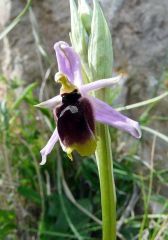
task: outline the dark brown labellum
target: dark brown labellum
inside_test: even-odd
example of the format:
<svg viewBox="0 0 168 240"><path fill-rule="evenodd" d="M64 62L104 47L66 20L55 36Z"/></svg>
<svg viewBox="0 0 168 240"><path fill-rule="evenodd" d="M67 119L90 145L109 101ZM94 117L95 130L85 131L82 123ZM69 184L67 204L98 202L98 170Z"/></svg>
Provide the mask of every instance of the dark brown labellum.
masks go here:
<svg viewBox="0 0 168 240"><path fill-rule="evenodd" d="M62 142L66 147L71 145L75 143L79 143L84 144L95 132L95 123L93 110L92 106L90 102L87 98L82 97L79 92L76 90L71 93L66 93L62 95L62 105L56 109L56 113L57 125L59 135Z"/></svg>

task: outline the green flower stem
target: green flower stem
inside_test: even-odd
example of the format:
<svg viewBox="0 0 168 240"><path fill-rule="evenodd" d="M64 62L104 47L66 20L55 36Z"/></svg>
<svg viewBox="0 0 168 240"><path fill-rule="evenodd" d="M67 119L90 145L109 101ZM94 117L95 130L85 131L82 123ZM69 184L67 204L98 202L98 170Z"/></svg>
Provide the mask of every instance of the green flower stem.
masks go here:
<svg viewBox="0 0 168 240"><path fill-rule="evenodd" d="M102 212L103 230L103 240L115 240L116 238L116 197L114 180L113 169L113 161L112 156L111 143L109 131L108 127L103 125L99 125L98 128L98 136L99 136L97 149L96 153L96 157L98 166L100 183L101 197Z"/></svg>

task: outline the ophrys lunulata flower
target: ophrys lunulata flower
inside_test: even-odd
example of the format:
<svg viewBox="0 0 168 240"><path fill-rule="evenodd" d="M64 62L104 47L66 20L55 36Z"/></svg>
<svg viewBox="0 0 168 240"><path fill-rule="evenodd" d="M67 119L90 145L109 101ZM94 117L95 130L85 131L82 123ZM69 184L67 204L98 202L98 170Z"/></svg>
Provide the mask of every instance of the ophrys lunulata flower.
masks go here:
<svg viewBox="0 0 168 240"><path fill-rule="evenodd" d="M80 59L74 49L64 42L59 42L55 44L55 48L59 71L56 75L56 81L61 84L60 94L53 98L37 105L39 107L51 108L53 111L57 126L46 146L41 150L42 158L41 164L46 163L46 158L53 148L56 142L59 140L63 149L67 153L70 158L72 158L72 153L75 149L81 156L88 156L94 153L96 148L96 143L99 139L96 137L95 122L96 121L107 124L120 129L129 133L136 138L140 138L141 134L139 124L135 121L123 115L115 110L109 105L101 100L89 95L90 92L114 85L117 82L123 77L119 76L108 79L102 79L87 84L83 84L81 70L81 66Z"/></svg>

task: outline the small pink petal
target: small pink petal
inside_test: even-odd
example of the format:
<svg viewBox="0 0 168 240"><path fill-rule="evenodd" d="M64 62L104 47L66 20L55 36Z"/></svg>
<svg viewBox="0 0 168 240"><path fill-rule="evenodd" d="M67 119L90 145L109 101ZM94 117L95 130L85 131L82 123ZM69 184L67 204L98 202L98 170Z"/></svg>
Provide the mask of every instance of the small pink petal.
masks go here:
<svg viewBox="0 0 168 240"><path fill-rule="evenodd" d="M62 41L55 43L54 47L58 64L58 69L59 71L67 76L69 81L78 87L82 85L81 65L80 59L78 55L72 47L71 47L66 43Z"/></svg>
<svg viewBox="0 0 168 240"><path fill-rule="evenodd" d="M58 141L59 137L58 133L57 128L56 128L53 133L45 147L40 151L42 157L42 161L41 161L40 165L44 165L46 163L47 157L47 156L52 150L57 141Z"/></svg>
<svg viewBox="0 0 168 240"><path fill-rule="evenodd" d="M115 110L110 106L106 103L96 98L90 97L89 98L91 99L94 109L96 121L107 124L119 129L123 130L123 131L127 132L136 138L140 138L141 136L141 132L140 128L139 123L123 115Z"/></svg>
<svg viewBox="0 0 168 240"><path fill-rule="evenodd" d="M84 94L89 93L87 92L98 90L102 88L110 87L118 83L123 79L125 78L124 75L120 75L112 78L104 79L103 79L95 81L92 82L81 86L80 88L80 92L82 92Z"/></svg>
<svg viewBox="0 0 168 240"><path fill-rule="evenodd" d="M34 106L36 107L43 108L47 108L52 109L59 105L61 103L62 99L60 95L58 95L46 101L40 103Z"/></svg>

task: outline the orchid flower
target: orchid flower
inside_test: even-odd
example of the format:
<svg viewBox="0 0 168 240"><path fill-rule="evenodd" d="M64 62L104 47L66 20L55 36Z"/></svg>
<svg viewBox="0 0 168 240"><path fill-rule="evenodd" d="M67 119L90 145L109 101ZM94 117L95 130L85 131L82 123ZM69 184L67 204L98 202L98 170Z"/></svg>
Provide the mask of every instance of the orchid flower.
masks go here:
<svg viewBox="0 0 168 240"><path fill-rule="evenodd" d="M96 144L98 140L96 136L95 123L96 121L122 130L130 134L136 138L141 138L141 133L139 123L123 115L115 110L108 104L90 95L89 94L93 91L99 90L99 89L112 86L124 77L121 75L111 78L98 80L87 84L83 83L82 79L80 58L73 48L66 43L61 41L55 44L54 47L58 64L58 68L59 72L55 74L55 80L61 84L60 94L48 100L37 105L37 107L48 108L52 109L57 126L47 144L41 151L42 158L41 165L45 164L47 156L52 150L57 141L59 140L63 150L67 153L68 157L72 159L72 153L75 149L81 156L88 156L94 153L96 149Z"/></svg>

